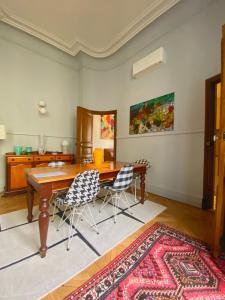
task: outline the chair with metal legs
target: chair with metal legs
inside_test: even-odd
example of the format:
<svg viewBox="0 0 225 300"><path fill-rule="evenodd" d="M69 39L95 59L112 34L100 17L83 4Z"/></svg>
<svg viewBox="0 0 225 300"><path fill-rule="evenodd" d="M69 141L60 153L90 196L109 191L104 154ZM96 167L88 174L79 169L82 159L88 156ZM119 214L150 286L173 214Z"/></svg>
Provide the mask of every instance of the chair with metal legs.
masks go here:
<svg viewBox="0 0 225 300"><path fill-rule="evenodd" d="M83 159L81 162L83 165L88 164L93 164L94 162L95 161L91 158L85 158L87 159Z"/></svg>
<svg viewBox="0 0 225 300"><path fill-rule="evenodd" d="M128 206L128 211L131 213L129 202L127 198L127 196L125 192L130 186L133 180L133 166L129 165L130 166L126 166L122 167L117 175L116 179L114 181L107 184L104 184L103 189L107 190L107 193L105 197L101 207L100 208L100 212L108 203L111 199L111 201L113 205L114 219L114 223L116 223L116 218L118 211L119 201L124 201Z"/></svg>
<svg viewBox="0 0 225 300"><path fill-rule="evenodd" d="M139 180L140 176L139 174L135 174L135 172L133 178L133 182L132 187L131 185L135 197L135 202L138 202L137 197L137 181ZM146 165L146 173L150 167L150 162L145 159L138 159L140 160L136 160L133 164L141 164Z"/></svg>
<svg viewBox="0 0 225 300"><path fill-rule="evenodd" d="M91 158L85 158L87 159L83 159L81 163L83 164L81 165L94 164L94 160ZM106 184L112 181L114 179L102 179L104 180L100 180L100 188L102 191L102 187ZM93 202L93 206L95 206L96 202L96 198ZM103 198L98 196L97 198L101 199Z"/></svg>
<svg viewBox="0 0 225 300"><path fill-rule="evenodd" d="M81 173L77 175L69 189L67 193L63 196L59 196L54 199L54 205L60 208L60 207L64 206L65 208L63 214L57 227L57 231L67 220L69 223L68 242L67 246L67 250L71 249L70 248L70 243L73 236L73 231L77 226L80 220L83 219L98 233L98 229L93 215L89 206L89 203L93 201L97 195L100 189L99 180L99 172L96 170L89 170ZM93 224L89 223L90 218ZM75 222L75 216L77 216L77 220ZM53 221L54 219L54 212L53 214Z"/></svg>

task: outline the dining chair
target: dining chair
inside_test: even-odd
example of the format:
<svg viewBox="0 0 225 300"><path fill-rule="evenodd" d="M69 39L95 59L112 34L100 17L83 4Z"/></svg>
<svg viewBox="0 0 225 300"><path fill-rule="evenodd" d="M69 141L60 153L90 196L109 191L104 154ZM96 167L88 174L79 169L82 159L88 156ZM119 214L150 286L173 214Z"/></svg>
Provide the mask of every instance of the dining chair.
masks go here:
<svg viewBox="0 0 225 300"><path fill-rule="evenodd" d="M140 174L134 173L133 179L133 183L132 187L134 187L134 190L135 202L139 202L137 200L137 181L139 180L140 176ZM146 173L150 167L150 162L148 160L144 159L138 159L140 160L136 160L133 164L133 165L136 164L141 164L146 166Z"/></svg>
<svg viewBox="0 0 225 300"><path fill-rule="evenodd" d="M54 206L59 208L63 206L65 207L63 214L57 227L57 231L66 221L69 223L68 236L67 250L71 249L70 248L70 243L73 236L72 231L76 229L78 224L81 219L85 220L87 224L95 230L97 234L99 233L94 217L88 204L93 201L97 195L99 191L100 187L99 182L99 171L95 170L89 170L81 173L76 176L67 193L63 195L55 197L54 200ZM53 220L54 222L55 211L53 214ZM92 225L89 220L89 218L93 223ZM75 216L77 216L76 222L75 220ZM66 211L68 213L66 216Z"/></svg>
<svg viewBox="0 0 225 300"><path fill-rule="evenodd" d="M103 187L103 186L108 183L112 181L113 179L113 178L111 179L104 179L100 180L100 186L101 192ZM87 159L83 159L81 163L82 163L82 165L90 164L94 164L94 160L91 158L85 158ZM93 204L94 207L96 203L96 199L94 199ZM102 196L100 195L96 198L101 199L102 199Z"/></svg>
<svg viewBox="0 0 225 300"><path fill-rule="evenodd" d="M84 165L86 164L90 164L94 163L94 160L91 158L87 158L85 159L84 159L80 162Z"/></svg>
<svg viewBox="0 0 225 300"><path fill-rule="evenodd" d="M125 201L128 206L128 210L131 214L132 212L130 209L129 202L126 195L125 191L129 188L132 183L133 179L133 167L132 165L128 165L121 168L114 181L107 183L103 184L103 189L107 190L107 193L101 206L99 212L103 211L101 210L109 203L110 199L112 202L114 213L114 223L116 223L116 217L118 212L119 200ZM121 196L123 195L124 197Z"/></svg>

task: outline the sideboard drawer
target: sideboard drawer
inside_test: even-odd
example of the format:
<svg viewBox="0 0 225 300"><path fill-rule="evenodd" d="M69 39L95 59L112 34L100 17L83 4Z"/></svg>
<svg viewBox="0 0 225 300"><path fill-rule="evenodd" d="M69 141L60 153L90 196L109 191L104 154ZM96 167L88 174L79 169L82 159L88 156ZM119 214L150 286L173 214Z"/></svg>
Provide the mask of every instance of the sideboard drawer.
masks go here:
<svg viewBox="0 0 225 300"><path fill-rule="evenodd" d="M56 160L63 161L71 161L72 163L73 157L70 155L58 155L56 158Z"/></svg>
<svg viewBox="0 0 225 300"><path fill-rule="evenodd" d="M28 157L20 156L22 157L15 156L17 157L7 157L7 163L18 163L33 162L33 157Z"/></svg>
<svg viewBox="0 0 225 300"><path fill-rule="evenodd" d="M41 155L39 156L34 156L34 160L35 162L44 161L54 161L56 158L56 156L52 156L42 155L44 156Z"/></svg>

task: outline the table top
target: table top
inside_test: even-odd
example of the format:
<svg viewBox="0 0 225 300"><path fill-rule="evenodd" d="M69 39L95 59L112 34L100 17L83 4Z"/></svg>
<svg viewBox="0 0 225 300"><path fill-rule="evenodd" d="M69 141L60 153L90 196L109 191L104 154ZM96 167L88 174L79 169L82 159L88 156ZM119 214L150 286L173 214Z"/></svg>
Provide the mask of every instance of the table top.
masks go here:
<svg viewBox="0 0 225 300"><path fill-rule="evenodd" d="M38 184L41 184L51 182L64 180L71 179L75 178L76 175L86 170L96 169L99 171L100 175L109 173L113 172L117 172L125 165L129 164L130 163L122 162L105 162L100 165L92 164L88 164L84 165L80 164L66 165L59 167L47 167L29 168L25 170L27 177L33 178L31 179ZM146 169L145 165L137 164L135 165L134 166L134 170L137 169Z"/></svg>

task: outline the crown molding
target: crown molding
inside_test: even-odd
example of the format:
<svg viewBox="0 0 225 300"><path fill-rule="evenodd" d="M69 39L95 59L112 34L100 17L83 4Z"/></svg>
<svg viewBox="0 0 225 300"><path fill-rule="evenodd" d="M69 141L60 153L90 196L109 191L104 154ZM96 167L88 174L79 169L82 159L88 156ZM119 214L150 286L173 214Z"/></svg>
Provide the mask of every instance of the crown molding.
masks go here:
<svg viewBox="0 0 225 300"><path fill-rule="evenodd" d="M118 34L110 44L103 48L97 48L93 47L86 42L81 40L77 38L73 41L68 42L61 39L55 35L13 14L8 8L4 6L0 6L0 20L5 23L6 23L31 35L36 37L49 44L56 47L61 50L73 56L75 56L81 51L93 57L98 58L102 58L110 56L122 47L126 43L147 26L168 10L181 0L155 0L145 11L134 20L123 30Z"/></svg>

